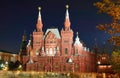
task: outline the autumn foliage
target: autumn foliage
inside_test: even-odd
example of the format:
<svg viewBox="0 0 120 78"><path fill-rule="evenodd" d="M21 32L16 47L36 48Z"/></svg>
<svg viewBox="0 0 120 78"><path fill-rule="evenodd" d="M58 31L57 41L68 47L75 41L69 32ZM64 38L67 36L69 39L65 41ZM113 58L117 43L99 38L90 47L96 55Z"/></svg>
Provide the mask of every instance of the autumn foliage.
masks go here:
<svg viewBox="0 0 120 78"><path fill-rule="evenodd" d="M108 24L100 24L97 26L96 27L101 30L108 33L108 34L112 36L110 37L112 38L108 39L108 41L116 46L120 46L120 0L101 0L103 1L94 3L94 7L95 6L99 9L98 12L101 13L105 13L112 17L112 22Z"/></svg>
<svg viewBox="0 0 120 78"><path fill-rule="evenodd" d="M120 50L117 50L113 52L111 57L111 61L112 67L114 71L115 72L116 72L120 73Z"/></svg>

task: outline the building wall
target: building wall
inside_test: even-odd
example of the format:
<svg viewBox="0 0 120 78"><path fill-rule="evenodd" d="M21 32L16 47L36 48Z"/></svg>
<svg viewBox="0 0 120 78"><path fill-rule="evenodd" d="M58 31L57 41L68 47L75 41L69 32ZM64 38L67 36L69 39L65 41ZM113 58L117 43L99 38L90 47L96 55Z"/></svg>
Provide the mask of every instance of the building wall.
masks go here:
<svg viewBox="0 0 120 78"><path fill-rule="evenodd" d="M15 62L15 61L19 60L19 56L16 54L15 54L4 52L1 51L0 54L0 60L7 61L7 62L11 61Z"/></svg>
<svg viewBox="0 0 120 78"><path fill-rule="evenodd" d="M78 56L79 55L73 56L37 56L37 61L34 61L34 57L32 60L35 62L31 63L29 62L28 64L29 58L29 57L24 58L28 60L27 62L26 60L26 71L34 71L32 70L37 71L42 71L49 72L47 71L52 72L52 71L57 72L95 72L95 63L96 63L94 59L94 54L92 54L88 52L83 52L83 54L82 54ZM69 62L69 59L72 59L72 62Z"/></svg>
<svg viewBox="0 0 120 78"><path fill-rule="evenodd" d="M56 28L47 29L45 33L42 30L42 22L41 18L40 11L39 12L38 20L36 28L37 29L33 32L32 37L30 40L30 41L26 47L27 47L27 51L26 54L28 55L20 55L23 59L20 60L24 67L24 70L29 71L46 71L63 72L95 72L95 54L90 52L89 49L84 46L83 45L80 41L77 33L77 36L75 40L75 42L73 42L73 31L70 27L71 23L70 22L68 10L68 8L67 6L66 12L66 16L64 24L64 28L60 31L61 33L59 34L59 30Z"/></svg>

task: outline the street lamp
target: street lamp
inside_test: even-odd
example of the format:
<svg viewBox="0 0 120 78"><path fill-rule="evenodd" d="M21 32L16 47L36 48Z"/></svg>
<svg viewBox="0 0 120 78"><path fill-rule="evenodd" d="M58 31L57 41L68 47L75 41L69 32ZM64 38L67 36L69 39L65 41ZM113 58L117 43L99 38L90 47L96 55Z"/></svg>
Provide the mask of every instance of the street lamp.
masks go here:
<svg viewBox="0 0 120 78"><path fill-rule="evenodd" d="M6 60L5 64L8 65L8 62Z"/></svg>
<svg viewBox="0 0 120 78"><path fill-rule="evenodd" d="M97 63L98 65L102 63L100 62L99 60Z"/></svg>
<svg viewBox="0 0 120 78"><path fill-rule="evenodd" d="M21 72L22 68L22 66L21 63L18 67L18 71L19 69Z"/></svg>
<svg viewBox="0 0 120 78"><path fill-rule="evenodd" d="M18 68L22 68L22 64L21 66L20 64Z"/></svg>

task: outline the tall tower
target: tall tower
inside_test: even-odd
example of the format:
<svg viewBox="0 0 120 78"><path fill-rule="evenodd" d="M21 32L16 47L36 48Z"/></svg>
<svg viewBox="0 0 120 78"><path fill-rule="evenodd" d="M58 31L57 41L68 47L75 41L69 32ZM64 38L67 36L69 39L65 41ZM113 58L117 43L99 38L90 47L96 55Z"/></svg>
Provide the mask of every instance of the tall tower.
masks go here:
<svg viewBox="0 0 120 78"><path fill-rule="evenodd" d="M39 12L38 16L38 20L36 26L36 30L39 32L43 31L42 30L43 24L42 25L41 13L41 7L38 7Z"/></svg>
<svg viewBox="0 0 120 78"><path fill-rule="evenodd" d="M70 30L71 21L70 23L70 21L68 9L69 7L70 6L66 5L66 15L64 24L65 28L66 31Z"/></svg>
<svg viewBox="0 0 120 78"><path fill-rule="evenodd" d="M38 7L39 12L38 17L37 23L36 26L36 31L33 32L33 54L32 52L33 56L34 56L39 53L41 48L42 48L43 34L42 28L43 26L41 16L41 7Z"/></svg>
<svg viewBox="0 0 120 78"><path fill-rule="evenodd" d="M73 36L73 32L70 28L71 22L70 21L68 9L69 7L70 6L66 5L66 12L64 25L64 29L61 30L61 40L62 38L61 42L62 40L61 47L61 54L64 55L70 55L72 52Z"/></svg>
<svg viewBox="0 0 120 78"><path fill-rule="evenodd" d="M27 42L27 37L25 31L24 32L24 33L22 37L22 42L20 50L20 60L22 64L23 60L23 56L26 56L27 54L27 48L26 50Z"/></svg>

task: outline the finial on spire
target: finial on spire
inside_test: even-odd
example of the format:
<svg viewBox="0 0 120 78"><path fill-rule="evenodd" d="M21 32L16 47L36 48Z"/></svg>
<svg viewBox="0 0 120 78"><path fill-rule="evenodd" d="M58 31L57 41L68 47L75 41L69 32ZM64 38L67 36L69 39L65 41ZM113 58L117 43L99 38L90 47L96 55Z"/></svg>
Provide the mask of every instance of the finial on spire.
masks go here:
<svg viewBox="0 0 120 78"><path fill-rule="evenodd" d="M69 7L69 5L66 5L66 9L70 8Z"/></svg>
<svg viewBox="0 0 120 78"><path fill-rule="evenodd" d="M76 34L78 37L78 32Z"/></svg>
<svg viewBox="0 0 120 78"><path fill-rule="evenodd" d="M38 7L39 12L41 9L41 7Z"/></svg>
<svg viewBox="0 0 120 78"><path fill-rule="evenodd" d="M39 18L41 21L41 15L40 10L41 12L41 7L38 7L39 13Z"/></svg>
<svg viewBox="0 0 120 78"><path fill-rule="evenodd" d="M95 37L94 41L96 42L97 40Z"/></svg>

